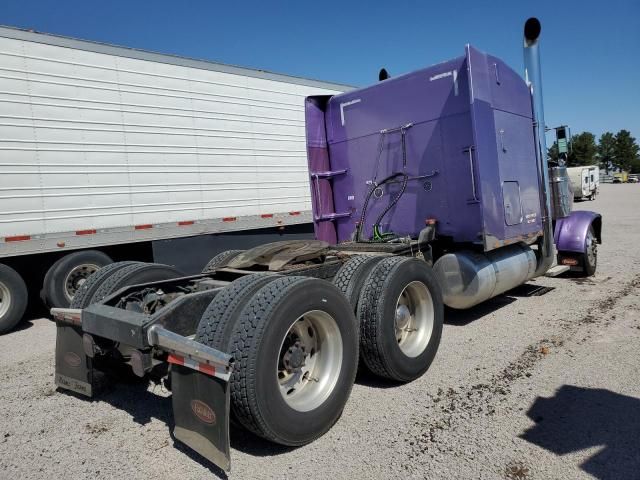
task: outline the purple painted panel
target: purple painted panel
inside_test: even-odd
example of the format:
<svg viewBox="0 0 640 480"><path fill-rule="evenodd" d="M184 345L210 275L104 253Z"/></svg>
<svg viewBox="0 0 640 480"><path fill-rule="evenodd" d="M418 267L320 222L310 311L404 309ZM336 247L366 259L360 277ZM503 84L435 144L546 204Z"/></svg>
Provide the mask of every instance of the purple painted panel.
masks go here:
<svg viewBox="0 0 640 480"><path fill-rule="evenodd" d="M531 100L525 82L502 62L467 45L467 56L471 73L471 109L473 117L474 143L476 148L483 217L484 248L488 251L514 241L541 234L542 227L537 168L533 136ZM505 218L505 202L502 186L505 181L517 181L519 186L523 221L509 226Z"/></svg>
<svg viewBox="0 0 640 480"><path fill-rule="evenodd" d="M305 107L305 114L306 134L308 167L310 174L310 183L315 235L318 240L326 241L332 244L337 243L336 229L333 221L318 221L317 219L323 215L330 215L335 213L331 180L324 178L320 179L312 177L314 172L323 172L331 170L326 139L324 109L330 96L315 96L306 98Z"/></svg>
<svg viewBox="0 0 640 480"><path fill-rule="evenodd" d="M408 175L410 180L402 197L379 224L384 231L416 238L428 218L436 218L438 235L450 237L454 242L471 242L481 245L487 250L537 235L541 230L541 219L530 95L524 81L500 60L467 46L464 56L334 97L307 105L307 137L310 171L343 171L347 172L313 184L314 215L333 213L346 215L328 222L315 222L318 238L341 242L351 239L361 217L365 199L373 184L397 172ZM363 231L364 238L371 238L374 221L396 197L401 188L401 182L383 185L368 204ZM512 214L507 226L502 186L505 181L518 183L523 221L516 222ZM403 163L402 135L398 128L405 126L406 167Z"/></svg>

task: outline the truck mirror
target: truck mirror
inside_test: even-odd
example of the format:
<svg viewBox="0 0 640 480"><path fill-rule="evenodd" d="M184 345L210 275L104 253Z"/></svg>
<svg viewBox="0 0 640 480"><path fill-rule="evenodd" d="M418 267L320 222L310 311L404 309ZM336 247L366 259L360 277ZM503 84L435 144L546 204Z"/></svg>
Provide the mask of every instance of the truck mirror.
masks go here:
<svg viewBox="0 0 640 480"><path fill-rule="evenodd" d="M567 127L559 127L555 129L556 131L556 140L558 147L558 154L567 154L569 150L569 133Z"/></svg>

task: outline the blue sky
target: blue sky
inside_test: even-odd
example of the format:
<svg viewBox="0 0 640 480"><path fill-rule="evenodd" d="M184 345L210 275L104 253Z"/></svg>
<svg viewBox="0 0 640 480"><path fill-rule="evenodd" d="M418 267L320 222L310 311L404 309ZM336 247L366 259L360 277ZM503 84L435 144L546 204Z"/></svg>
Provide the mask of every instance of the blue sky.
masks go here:
<svg viewBox="0 0 640 480"><path fill-rule="evenodd" d="M627 128L640 141L640 0L576 1L447 1L443 2L411 1L310 1L124 0L0 0L0 24L132 47L198 58L360 86L375 82L381 65L395 75L462 55L466 42L503 59L517 71L522 72L522 26L528 16L537 16L542 22L542 52L546 122L550 126L570 124L573 134L587 129L595 134Z"/></svg>

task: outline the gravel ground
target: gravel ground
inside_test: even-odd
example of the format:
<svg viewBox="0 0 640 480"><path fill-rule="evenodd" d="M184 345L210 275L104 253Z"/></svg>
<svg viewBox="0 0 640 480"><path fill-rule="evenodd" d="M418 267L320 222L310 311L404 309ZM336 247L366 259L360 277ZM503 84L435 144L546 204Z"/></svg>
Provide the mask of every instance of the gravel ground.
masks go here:
<svg viewBox="0 0 640 480"><path fill-rule="evenodd" d="M291 449L274 446L232 429L232 478L430 478L535 479L561 478L640 479L640 269L640 215L640 185L603 185L597 201L576 204L576 208L595 209L604 215L604 244L600 246L598 272L594 278L541 278L529 284L554 288L543 296L527 296L522 288L466 312L448 312L442 343L434 364L426 375L409 385L396 386L365 376L359 377L342 418L327 435L307 447ZM205 460L171 440L168 425L172 424L170 399L159 388L119 385L91 401L55 391L53 384L54 325L43 318L27 322L22 329L0 338L0 469L0 478L127 478L200 479L226 476Z"/></svg>

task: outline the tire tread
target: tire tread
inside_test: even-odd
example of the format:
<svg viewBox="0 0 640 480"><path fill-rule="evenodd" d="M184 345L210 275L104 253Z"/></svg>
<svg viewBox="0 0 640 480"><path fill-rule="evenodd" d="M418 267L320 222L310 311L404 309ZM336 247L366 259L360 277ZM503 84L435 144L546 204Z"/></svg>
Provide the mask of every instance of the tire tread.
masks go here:
<svg viewBox="0 0 640 480"><path fill-rule="evenodd" d="M358 317L360 321L360 347L361 357L371 372L382 377L394 379L393 374L388 370L382 349L379 346L379 330L378 325L383 314L378 307L378 299L384 296L387 279L392 276L393 272L403 261L412 260L408 257L390 257L383 260L375 266L368 276L362 289L358 305Z"/></svg>
<svg viewBox="0 0 640 480"><path fill-rule="evenodd" d="M262 335L272 311L281 299L285 297L294 286L311 279L298 276L289 276L280 278L266 285L257 292L245 307L236 325L231 341L231 354L235 360L235 371L231 378L231 394L233 407L236 419L247 429L258 435L271 440L276 440L276 436L269 429L259 413L255 396L255 390L248 387L255 384L256 371L250 366L256 362L256 349L250 347L257 343Z"/></svg>
<svg viewBox="0 0 640 480"><path fill-rule="evenodd" d="M112 263L102 268L89 277L78 290L71 303L69 308L85 308L92 303L92 298L103 282L108 277L112 275L117 271L125 267L136 264L141 262L127 261L118 262Z"/></svg>
<svg viewBox="0 0 640 480"><path fill-rule="evenodd" d="M215 256L206 264L201 273L210 273L216 270L220 265L224 265L228 261L232 259L244 251L242 250L228 250L220 253Z"/></svg>

